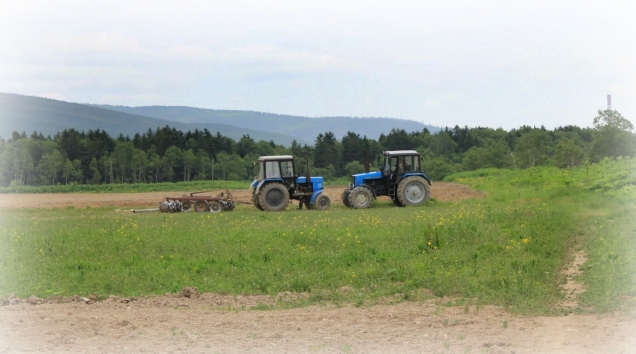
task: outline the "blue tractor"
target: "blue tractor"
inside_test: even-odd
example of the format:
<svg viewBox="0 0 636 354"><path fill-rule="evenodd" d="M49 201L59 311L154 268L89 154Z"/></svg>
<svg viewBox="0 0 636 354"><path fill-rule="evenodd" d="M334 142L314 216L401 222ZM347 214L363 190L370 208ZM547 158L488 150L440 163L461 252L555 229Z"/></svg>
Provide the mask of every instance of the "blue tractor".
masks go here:
<svg viewBox="0 0 636 354"><path fill-rule="evenodd" d="M430 199L430 180L421 170L419 152L412 150L401 150L397 151L383 151L384 162L378 171L368 172L368 161L365 165L365 173L353 175L351 184L343 193L341 198L344 204L349 207L360 209L369 207L377 196L389 196L397 206L415 206L420 205Z"/></svg>
<svg viewBox="0 0 636 354"><path fill-rule="evenodd" d="M257 177L252 183L250 187L252 194L252 202L259 210L270 211L280 211L286 208L290 199L299 200L299 208L302 208L303 204L309 209L325 210L329 209L331 202L329 196L323 193L323 177L311 177L308 172L306 176L297 176L294 166L294 160L292 155L281 155L279 156L261 156L256 162L259 168Z"/></svg>

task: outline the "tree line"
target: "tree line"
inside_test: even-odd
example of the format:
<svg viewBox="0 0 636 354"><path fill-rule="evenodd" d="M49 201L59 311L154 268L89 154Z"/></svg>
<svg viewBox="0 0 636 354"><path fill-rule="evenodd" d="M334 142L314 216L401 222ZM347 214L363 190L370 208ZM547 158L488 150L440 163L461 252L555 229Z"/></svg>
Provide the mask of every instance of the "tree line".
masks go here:
<svg viewBox="0 0 636 354"><path fill-rule="evenodd" d="M607 157L634 156L636 151L636 137L632 123L615 110L599 110L593 121L593 128L566 126L548 130L543 127L524 126L509 131L483 127L470 128L457 126L432 133L426 129L413 132L394 129L374 140L350 131L339 139L331 132L327 131L316 136L314 146L302 145L295 141L288 148L271 141L256 141L246 134L238 142L219 133L213 134L206 129L184 132L168 126L129 137L121 135L113 137L103 130L80 132L74 129L67 129L50 138L34 131L30 136L15 131L7 141L0 137L0 185L7 186L11 184L32 185L128 183L154 183L199 180L249 180L256 174L254 163L259 156L292 154L297 160L297 168L302 175L308 166L312 175L319 175L332 179L363 172L366 157L376 169L383 150L417 150L422 156L422 169L431 179L438 180L452 173L489 167L517 169L541 165L554 165L561 168L573 167L586 163L593 163Z"/></svg>

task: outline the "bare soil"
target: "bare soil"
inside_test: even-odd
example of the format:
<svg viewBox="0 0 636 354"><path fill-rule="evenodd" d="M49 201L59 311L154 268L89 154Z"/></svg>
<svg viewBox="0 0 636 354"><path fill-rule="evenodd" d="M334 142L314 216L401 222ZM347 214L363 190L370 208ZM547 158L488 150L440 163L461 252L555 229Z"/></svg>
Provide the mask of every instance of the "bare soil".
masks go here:
<svg viewBox="0 0 636 354"><path fill-rule="evenodd" d="M249 309L264 299L255 297L204 294L188 298L173 295L145 298L113 298L100 302L77 300L69 303L39 304L41 300L33 298L16 304L0 306L0 353L23 353L32 352L55 353L171 353L175 352L198 353L485 353L634 353L636 349L636 321L633 316L619 315L576 315L553 317L533 317L515 316L498 307L470 308L440 306L444 299L364 307L315 306L295 309L266 311Z"/></svg>
<svg viewBox="0 0 636 354"><path fill-rule="evenodd" d="M12 297L0 300L0 353L23 353L32 352L55 353L171 353L175 352L198 353L448 353L636 353L636 318L634 314L574 315L551 317L513 315L499 307L441 307L448 299L432 299L424 301L365 307L327 305L283 310L264 311L251 308L260 304L271 304L282 298L295 298L307 295L284 293L277 297L259 296L233 296L207 293L198 295L196 289L187 287L180 293L154 297L111 298L98 302L94 296L63 299L19 299ZM154 207L166 196L178 196L183 193L135 193L131 194L63 194L5 195L0 198L0 209L14 208L115 207L119 208ZM431 191L434 198L447 201L482 197L482 193L451 183L435 183ZM577 307L577 295L584 290L576 282L577 272L586 255L577 253L571 266L564 270L568 280L564 290L569 295L561 307L572 308ZM334 203L340 202L341 187L326 189ZM249 203L248 191L232 191L239 203Z"/></svg>
<svg viewBox="0 0 636 354"><path fill-rule="evenodd" d="M107 207L130 208L136 207L151 208L156 208L165 197L179 197L193 191L183 191L181 192L160 192L138 193L113 193L93 194L89 193L39 194L10 194L0 195L0 209L29 208L58 208L73 207L77 208L94 207ZM435 182L431 188L432 197L441 201L454 201L471 198L483 197L485 193L473 190L466 186L447 182ZM232 190L231 192L237 202L251 205L251 196L247 188L243 190ZM330 196L332 203L342 203L340 197L345 187L326 187L324 192ZM388 200L388 197L379 197L380 200Z"/></svg>

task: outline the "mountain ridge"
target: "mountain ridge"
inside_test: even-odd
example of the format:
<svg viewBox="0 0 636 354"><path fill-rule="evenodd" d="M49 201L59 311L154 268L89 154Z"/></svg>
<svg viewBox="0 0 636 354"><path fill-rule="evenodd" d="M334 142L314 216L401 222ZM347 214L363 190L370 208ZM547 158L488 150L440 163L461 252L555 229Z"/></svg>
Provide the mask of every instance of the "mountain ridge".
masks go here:
<svg viewBox="0 0 636 354"><path fill-rule="evenodd" d="M132 114L101 108L94 105L69 102L47 98L14 94L0 93L0 136L10 137L13 131L22 132L31 132L36 131L46 136L53 135L66 129L72 128L81 131L101 129L116 137L121 134L132 137L137 133L142 134L149 129L155 129L167 126L186 132L190 131L207 129L214 134L218 132L223 135L238 140L246 133L256 140L273 140L279 144L288 145L297 138L283 134L263 132L254 129L238 128L229 124L189 124L163 119Z"/></svg>
<svg viewBox="0 0 636 354"><path fill-rule="evenodd" d="M441 129L415 121L402 119L382 117L346 117L342 116L326 117L309 117L253 111L235 110L224 110L208 109L184 106L141 106L137 107L123 106L100 105L100 107L133 114L140 114L146 116L164 119L168 119L184 123L214 123L218 124L226 120L232 120L232 125L243 128L250 128L268 131L272 131L271 121L276 121L276 132L298 137L304 140L313 141L319 133L330 131L338 138L346 135L348 131L352 131L361 136L378 139L381 134L387 134L392 129L403 129L408 132L420 131L425 128L434 133Z"/></svg>
<svg viewBox="0 0 636 354"><path fill-rule="evenodd" d="M255 140L273 141L278 144L289 146L294 139L301 144L313 145L316 135L330 131L339 139L350 131L369 138L378 139L380 135L389 133L391 129L403 129L408 132L420 131L425 128L432 132L440 130L440 128L409 120L392 118L350 117L307 117L252 111L236 110L220 110L181 106L145 106L135 107L116 105L102 105L68 102L54 99L0 92L0 136L10 137L13 131L24 132L36 131L45 135L53 135L65 129L73 129L86 131L100 129L115 137L121 134L132 137L137 133L142 134L149 129L156 129L167 125L183 132L208 129L213 134L219 133L238 141L243 135L248 135Z"/></svg>

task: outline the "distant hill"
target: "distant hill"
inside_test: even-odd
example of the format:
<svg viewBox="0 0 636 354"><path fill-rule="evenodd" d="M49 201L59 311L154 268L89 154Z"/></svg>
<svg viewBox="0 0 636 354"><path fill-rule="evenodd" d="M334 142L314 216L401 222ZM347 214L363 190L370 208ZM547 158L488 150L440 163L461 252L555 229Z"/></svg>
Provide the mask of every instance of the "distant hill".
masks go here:
<svg viewBox="0 0 636 354"><path fill-rule="evenodd" d="M192 124L202 123L211 124L229 124L238 127L285 134L313 143L318 134L330 131L339 139L349 131L377 140L381 134L388 134L392 128L403 129L408 132L420 131L426 128L433 133L441 129L415 121L390 118L364 118L342 117L328 117L314 118L249 111L203 109L199 108L176 106L155 106L135 107L100 105L99 107L127 113Z"/></svg>
<svg viewBox="0 0 636 354"><path fill-rule="evenodd" d="M168 125L184 132L190 131L207 129L214 134L218 132L236 140L240 139L244 134L248 134L257 141L262 140L270 141L289 146L292 140L299 138L283 134L233 126L228 124L214 123L191 124L128 113L102 108L92 105L72 103L50 99L12 94L0 93L0 136L6 138L10 137L13 131L24 132L28 135L34 131L41 132L44 136L53 135L66 129L73 128L79 131L84 131L100 129L105 131L116 138L120 133L132 137L136 133L144 133L150 128L154 130ZM302 143L312 143L312 139Z"/></svg>
<svg viewBox="0 0 636 354"><path fill-rule="evenodd" d="M377 140L382 133L387 134L393 129L403 129L408 132L420 131L426 128L435 133L439 128L414 121L389 118L369 118L331 117L313 118L248 111L216 110L174 106L170 107L162 106L134 107L70 103L58 100L13 94L0 93L0 137L9 138L13 131L30 133L36 131L48 136L70 128L82 131L101 129L115 137L121 134L130 136L168 125L184 132L207 129L214 134L219 133L237 140L247 134L255 140L273 141L288 147L295 138L300 144L313 145L317 135L330 131L339 139L349 131Z"/></svg>

